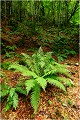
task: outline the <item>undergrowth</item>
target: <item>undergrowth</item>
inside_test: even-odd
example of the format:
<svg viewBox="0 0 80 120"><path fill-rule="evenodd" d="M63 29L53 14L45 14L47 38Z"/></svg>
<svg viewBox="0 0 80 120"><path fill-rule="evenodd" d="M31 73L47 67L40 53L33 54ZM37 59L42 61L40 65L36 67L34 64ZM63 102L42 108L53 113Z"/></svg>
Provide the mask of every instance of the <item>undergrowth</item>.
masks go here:
<svg viewBox="0 0 80 120"><path fill-rule="evenodd" d="M40 93L43 88L44 92L46 88L48 84L48 83L59 88L65 92L66 92L66 86L72 86L73 84L73 82L71 80L71 76L68 70L67 71L67 66L63 65L60 64L55 61L56 60L52 58L51 53L51 52L44 53L41 47L40 47L38 51L37 51L31 56L28 55L24 53L22 53L20 60L14 63L9 66L9 70L13 70L21 72L23 76L27 76L31 77L27 80L25 78L25 81L21 83L20 82L20 87L18 87L20 89L17 89L17 88L18 85L13 88L9 87L4 88L4 85L2 88L2 97L8 95L7 102L7 104L5 104L9 107L6 107L6 111L7 110L13 105L13 107L15 110L18 105L18 93L16 92L21 92L22 94L29 95L27 94L31 93L31 104L34 110L34 112L37 112L39 104L40 94ZM6 88L7 88L7 92L5 93ZM23 89L23 85L24 87L24 92Z"/></svg>

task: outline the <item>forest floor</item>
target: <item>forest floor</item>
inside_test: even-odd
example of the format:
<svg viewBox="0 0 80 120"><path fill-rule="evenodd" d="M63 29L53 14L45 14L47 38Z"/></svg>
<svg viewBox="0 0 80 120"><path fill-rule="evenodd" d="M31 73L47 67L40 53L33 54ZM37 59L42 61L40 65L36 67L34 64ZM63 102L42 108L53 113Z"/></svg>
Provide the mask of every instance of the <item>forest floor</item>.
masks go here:
<svg viewBox="0 0 80 120"><path fill-rule="evenodd" d="M61 64L67 64L71 74L73 78L73 82L75 86L71 87L67 87L67 94L64 94L61 90L54 86L51 86L51 85L46 88L45 92L43 91L41 92L40 97L40 101L38 111L35 115L31 106L30 102L30 98L29 94L26 98L23 96L19 95L19 100L18 107L15 111L12 107L8 112L5 112L5 108L6 100L5 101L1 103L1 109L0 114L1 112L0 120L7 120L5 119L12 120L32 120L30 119L39 120L79 120L80 118L80 96L79 92L80 88L79 78L79 55L74 55L76 56L72 57L71 56L64 60ZM22 48L16 48L16 56L12 56L9 58L3 57L6 55L1 55L1 61L2 63L7 61L9 62L13 62L19 59L17 55L19 55L23 52L28 54L31 55L33 54L33 51L30 51L29 47L35 48L34 47L34 46L38 48L38 46L36 42L37 40L35 42L36 37L34 35L34 37L26 39L26 43L24 47ZM9 84L11 85L9 86L15 86L17 82L21 77L21 74L18 72L14 72L9 70L5 70L1 69L6 76ZM11 35L11 38L9 33L9 35L7 35L4 33L6 32L2 33L2 42L4 39L4 42L8 45L11 45L15 43L15 39L16 41L16 42L20 40L20 37L15 35ZM48 47L44 45L44 47L42 47L45 52L48 52L52 50ZM9 40L8 42L9 38L12 40L12 43ZM9 30L8 29L4 30L9 32ZM2 80L3 79L0 79L0 83ZM29 39L31 39L31 43L30 41ZM56 57L54 56L53 56L54 58ZM10 42L10 44L8 43ZM78 64L76 64L77 62ZM26 48L28 49L25 49Z"/></svg>
<svg viewBox="0 0 80 120"><path fill-rule="evenodd" d="M30 96L29 96L26 98L23 97L25 96L20 96L19 99L18 108L16 110L12 109L11 109L7 112L5 112L5 102L1 103L1 120L5 119L12 120L22 120L26 119L26 120L30 119L39 120L79 120L80 118L80 96L79 92L80 88L79 79L79 65L76 65L76 63L79 63L79 56L77 55L74 57L70 57L60 64L68 64L68 68L70 71L72 75L73 79L73 81L75 85L74 87L68 87L67 89L67 93L66 95L59 89L55 87L51 86L47 87L45 92L42 91L40 97L40 102L39 106L38 111L35 115L33 112L33 110L30 103ZM5 70L1 70L4 72L8 79L11 86L13 86L15 85L17 81L20 77L21 76L19 72L17 72L17 73ZM13 62L18 59L15 56L14 59L9 58L7 59L2 59L2 61L9 61ZM18 49L17 53L23 52L26 50L20 49ZM26 52L29 54L33 54L33 52ZM45 46L44 50L46 51L47 48Z"/></svg>

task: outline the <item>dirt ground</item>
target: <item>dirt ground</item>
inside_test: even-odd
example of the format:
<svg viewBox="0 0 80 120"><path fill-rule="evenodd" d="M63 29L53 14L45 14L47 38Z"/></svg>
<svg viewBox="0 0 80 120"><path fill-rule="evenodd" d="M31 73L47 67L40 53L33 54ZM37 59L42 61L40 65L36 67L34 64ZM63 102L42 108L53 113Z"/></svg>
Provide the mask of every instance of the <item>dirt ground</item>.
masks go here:
<svg viewBox="0 0 80 120"><path fill-rule="evenodd" d="M45 92L43 91L41 92L40 97L40 101L38 111L35 115L33 112L33 108L31 107L30 100L30 96L25 97L20 95L19 98L18 108L15 111L12 107L8 112L5 112L5 106L6 102L1 103L1 116L0 120L33 120L31 119L38 120L79 120L80 118L80 92L79 94L80 88L79 73L79 56L77 55L74 57L70 57L60 64L68 64L68 69L69 69L71 74L73 78L73 83L74 81L75 86L71 87L67 87L67 93L66 95L59 89L54 86L49 86L47 87ZM11 85L14 86L16 84L16 80L20 78L20 73L10 72L12 71L3 70L9 80ZM77 62L78 64L76 64Z"/></svg>

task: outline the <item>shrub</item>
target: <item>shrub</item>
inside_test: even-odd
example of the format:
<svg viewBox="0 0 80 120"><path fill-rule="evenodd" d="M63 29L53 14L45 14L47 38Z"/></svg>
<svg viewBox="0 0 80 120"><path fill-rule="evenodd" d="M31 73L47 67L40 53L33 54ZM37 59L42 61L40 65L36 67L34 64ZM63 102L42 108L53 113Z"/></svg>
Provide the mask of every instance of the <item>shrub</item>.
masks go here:
<svg viewBox="0 0 80 120"><path fill-rule="evenodd" d="M42 88L45 92L45 88L47 87L47 83L54 85L59 88L65 92L66 92L66 89L64 84L68 85L66 86L71 86L73 84L71 80L70 79L71 77L68 70L65 68L67 67L58 63L52 58L51 53L52 52L48 52L44 54L42 48L41 50L41 46L38 51L39 52L35 52L32 56L30 56L24 53L22 53L23 58L21 63L21 59L19 64L19 62L17 62L15 63L10 65L9 69L13 69L17 71L20 71L21 72L23 76L30 76L30 79L29 80L25 80L25 84L24 82L26 88L27 94L28 95L30 91L32 91L31 94L31 104L34 109L34 112L36 112L38 108L40 96L40 92ZM60 74L64 76L62 77L58 76L61 75ZM64 77L66 76L67 78Z"/></svg>

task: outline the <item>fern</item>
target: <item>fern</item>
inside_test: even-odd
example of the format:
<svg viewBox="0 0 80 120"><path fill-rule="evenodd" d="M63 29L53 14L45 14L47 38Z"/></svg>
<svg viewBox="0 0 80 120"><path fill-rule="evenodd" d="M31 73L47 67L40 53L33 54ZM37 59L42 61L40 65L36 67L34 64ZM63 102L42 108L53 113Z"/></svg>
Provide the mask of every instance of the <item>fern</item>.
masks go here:
<svg viewBox="0 0 80 120"><path fill-rule="evenodd" d="M2 86L0 83L1 89L0 93L1 91L0 97L4 97L9 94L10 88L10 87L11 86L7 85L2 84Z"/></svg>
<svg viewBox="0 0 80 120"><path fill-rule="evenodd" d="M12 98L15 92L15 88L11 88L10 91L9 96L10 94L11 99Z"/></svg>
<svg viewBox="0 0 80 120"><path fill-rule="evenodd" d="M47 80L49 83L58 87L64 91L66 91L65 86L60 82L51 78L47 78Z"/></svg>
<svg viewBox="0 0 80 120"><path fill-rule="evenodd" d="M17 70L15 71L20 71L21 72L23 76L32 76L37 77L37 76L34 72L30 71L24 66L17 64L12 64L11 66L10 64L9 70L12 69Z"/></svg>
<svg viewBox="0 0 80 120"><path fill-rule="evenodd" d="M15 92L12 100L13 100L13 108L16 109L18 105L18 94L16 93Z"/></svg>
<svg viewBox="0 0 80 120"><path fill-rule="evenodd" d="M34 109L34 112L38 112L37 111L39 103L40 95L40 87L37 83L33 89L33 91L31 95L31 104Z"/></svg>
<svg viewBox="0 0 80 120"><path fill-rule="evenodd" d="M42 49L41 48L40 46L40 50L39 48L38 52L36 51L32 56L26 55L28 54L22 53L23 58L22 56L22 60L24 64L25 62L24 66L23 63L21 66L21 63L13 64L10 65L9 69L16 69L14 70L19 71L21 72L23 76L30 76L29 80L25 80L24 84L25 86L26 91L25 93L23 89L21 89L22 86L19 87L21 88L16 88L15 90L16 92L21 91L22 94L26 94L27 91L27 96L31 90L32 93L31 94L31 104L34 109L34 112L36 112L38 108L39 103L40 93L41 87L44 91L47 86L47 83L54 85L59 88L65 92L66 92L65 85L65 84L69 86L71 86L73 84L71 80L67 78L71 78L71 75L69 74L69 70L67 70L67 66L63 65L62 65L58 63L53 59L51 55L53 53L49 52L48 52L44 54ZM58 76L61 75L62 77ZM65 76L67 77L66 79Z"/></svg>
<svg viewBox="0 0 80 120"><path fill-rule="evenodd" d="M27 92L27 95L31 89L35 86L34 79L29 79L31 80L27 80L25 83L26 88Z"/></svg>
<svg viewBox="0 0 80 120"><path fill-rule="evenodd" d="M43 88L44 91L45 89L47 85L47 84L46 80L42 77L37 77L39 78L36 78L37 83Z"/></svg>
<svg viewBox="0 0 80 120"><path fill-rule="evenodd" d="M16 86L15 90L17 90L15 91L21 94L26 95L27 94L26 90L21 87L23 86Z"/></svg>
<svg viewBox="0 0 80 120"><path fill-rule="evenodd" d="M64 83L65 85L70 86L70 87L74 85L74 82L73 84L72 80L64 78L65 77L58 77L58 79L59 81Z"/></svg>
<svg viewBox="0 0 80 120"><path fill-rule="evenodd" d="M6 104L6 108L5 106L7 112L11 107L13 103L12 100L12 98L10 96L8 96Z"/></svg>
<svg viewBox="0 0 80 120"><path fill-rule="evenodd" d="M1 98L4 98L6 95L7 99L6 106L6 111L8 111L13 105L13 107L15 110L18 106L18 100L19 102L18 97L18 93L20 93L26 95L26 90L25 90L20 86L16 85L14 88L9 86L10 85L4 84L6 85L2 84L2 86L0 83L1 89Z"/></svg>

